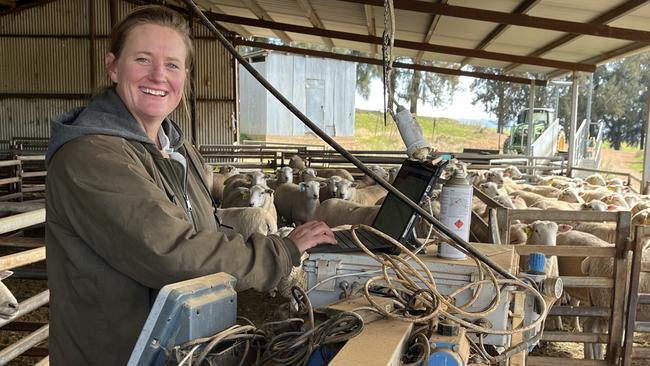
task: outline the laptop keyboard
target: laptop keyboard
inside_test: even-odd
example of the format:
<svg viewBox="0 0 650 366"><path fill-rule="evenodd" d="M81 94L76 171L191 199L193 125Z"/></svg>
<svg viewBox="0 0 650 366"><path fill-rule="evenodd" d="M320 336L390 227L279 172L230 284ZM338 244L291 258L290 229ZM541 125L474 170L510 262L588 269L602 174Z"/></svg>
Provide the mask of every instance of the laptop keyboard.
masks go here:
<svg viewBox="0 0 650 366"><path fill-rule="evenodd" d="M370 231L359 228L356 231L358 237L362 244L363 244L370 250L381 248L385 248L389 246L393 246L393 244L384 238ZM352 230L340 230L338 231L334 231L335 238L337 239L337 245L342 248L350 250L360 250L354 241L352 234Z"/></svg>

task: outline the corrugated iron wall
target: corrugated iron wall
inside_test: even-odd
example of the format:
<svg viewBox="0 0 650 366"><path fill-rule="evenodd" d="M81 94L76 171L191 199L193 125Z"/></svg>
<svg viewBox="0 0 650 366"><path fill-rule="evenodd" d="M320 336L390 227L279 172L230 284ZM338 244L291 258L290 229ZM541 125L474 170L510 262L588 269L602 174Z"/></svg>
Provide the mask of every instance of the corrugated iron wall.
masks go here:
<svg viewBox="0 0 650 366"><path fill-rule="evenodd" d="M48 121L63 112L87 103L87 97L111 83L104 70L104 56L108 48L111 25L109 0L94 0L95 37L93 46L90 37L89 0L60 0L0 18L0 74L0 141L16 137L49 137ZM232 131L233 117L239 121L236 93L237 68L233 66L234 62L223 47L215 41L204 39L195 40L197 73L196 144L229 144L237 140ZM181 105L171 116L183 129L189 141L192 136L191 119ZM116 10L116 19L122 19L136 5L118 0ZM210 33L201 25L194 25L195 33L204 36ZM95 85L91 81L94 75Z"/></svg>

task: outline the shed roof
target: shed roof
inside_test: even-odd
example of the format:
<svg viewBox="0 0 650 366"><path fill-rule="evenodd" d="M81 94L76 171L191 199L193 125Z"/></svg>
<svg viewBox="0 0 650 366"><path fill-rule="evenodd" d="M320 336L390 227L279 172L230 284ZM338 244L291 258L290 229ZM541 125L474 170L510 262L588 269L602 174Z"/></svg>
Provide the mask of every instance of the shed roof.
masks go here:
<svg viewBox="0 0 650 366"><path fill-rule="evenodd" d="M524 72L538 73L547 78L557 77L569 71L593 71L596 65L619 57L646 50L650 43L650 1L599 0L439 0L435 2L415 0L394 0L395 26L395 56L406 56L416 59L443 61L455 64L456 68L468 64L500 69L504 74ZM384 13L383 0L197 0L197 4L214 14L212 18L227 28L242 35L280 38L287 42L302 42L319 44L330 47L348 48L374 54L381 53L381 46L367 41L377 41L384 30Z"/></svg>
<svg viewBox="0 0 650 366"><path fill-rule="evenodd" d="M394 0L395 30L393 55L411 57L417 65L423 60L444 61L451 64L450 73L468 64L498 69L504 75L526 72L534 73L545 79L555 78L571 71L594 71L596 65L621 57L646 50L650 44L650 1L642 0ZM322 45L330 49L339 48L362 51L377 59L381 59L381 36L384 29L384 0L194 0L198 5L207 12L210 18L229 30L246 38L252 36L279 38L286 44L306 43ZM48 2L53 0L0 0L0 15ZM167 1L181 6L184 0ZM301 51L285 47L286 51Z"/></svg>

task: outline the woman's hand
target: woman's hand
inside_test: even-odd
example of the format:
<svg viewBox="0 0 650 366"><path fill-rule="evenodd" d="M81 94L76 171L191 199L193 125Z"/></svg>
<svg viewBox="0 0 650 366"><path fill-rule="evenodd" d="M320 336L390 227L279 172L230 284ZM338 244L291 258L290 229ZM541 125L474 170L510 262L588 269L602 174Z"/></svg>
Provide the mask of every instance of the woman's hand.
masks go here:
<svg viewBox="0 0 650 366"><path fill-rule="evenodd" d="M323 221L309 221L295 228L287 237L292 240L298 248L301 254L307 250L323 243L335 244L336 240L332 231Z"/></svg>

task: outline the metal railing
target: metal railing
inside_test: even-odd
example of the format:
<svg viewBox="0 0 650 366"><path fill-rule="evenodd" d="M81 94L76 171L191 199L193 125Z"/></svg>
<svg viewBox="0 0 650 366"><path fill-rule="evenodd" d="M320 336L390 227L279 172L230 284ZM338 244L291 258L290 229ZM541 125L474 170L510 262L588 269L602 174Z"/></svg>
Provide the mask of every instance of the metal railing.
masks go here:
<svg viewBox="0 0 650 366"><path fill-rule="evenodd" d="M0 350L0 365L6 365L17 357L46 340L49 334L49 325L45 324L35 331ZM25 228L35 225L41 224L45 222L45 208L34 210L10 216L0 219L0 234L4 234ZM0 257L0 270L6 270L15 268L42 261L45 259L45 247L40 247L31 249ZM0 328L8 324L45 305L49 302L49 290L44 291L21 302L18 306L18 311L9 318L0 320ZM46 358L39 361L39 364L47 364L49 360Z"/></svg>

